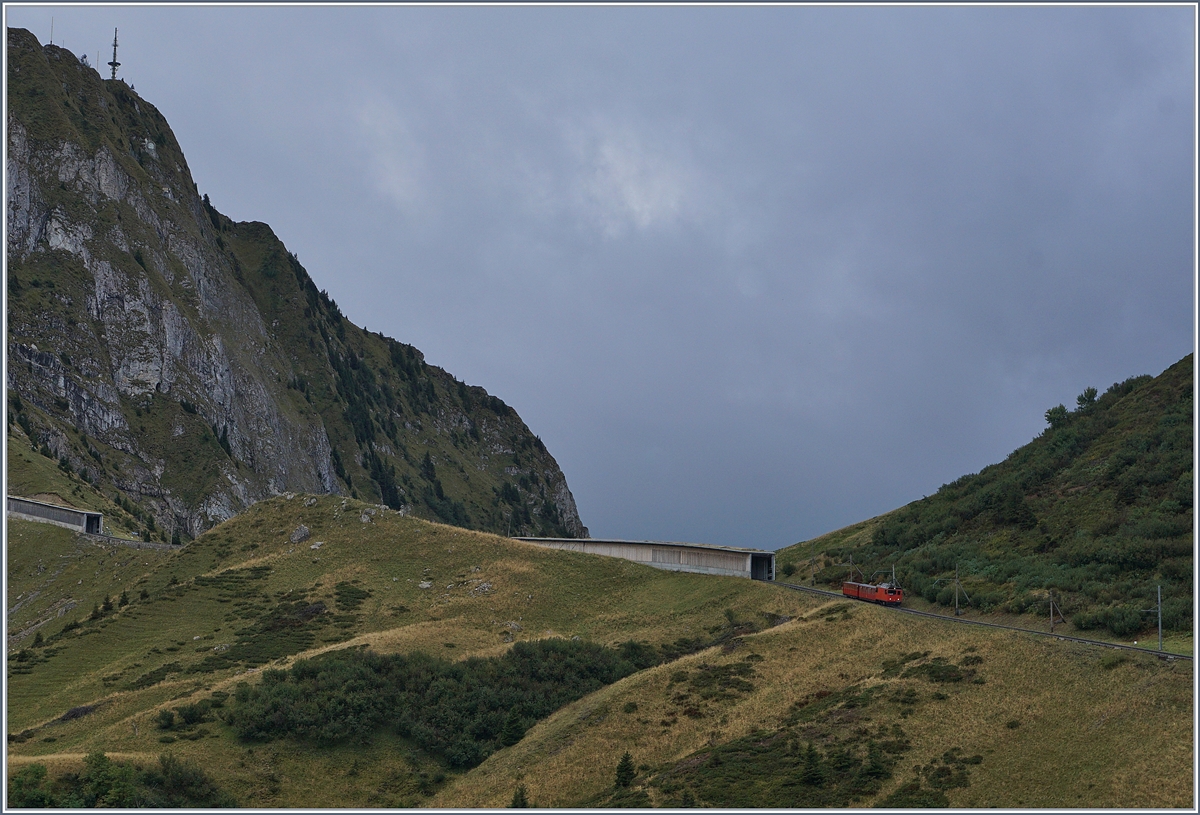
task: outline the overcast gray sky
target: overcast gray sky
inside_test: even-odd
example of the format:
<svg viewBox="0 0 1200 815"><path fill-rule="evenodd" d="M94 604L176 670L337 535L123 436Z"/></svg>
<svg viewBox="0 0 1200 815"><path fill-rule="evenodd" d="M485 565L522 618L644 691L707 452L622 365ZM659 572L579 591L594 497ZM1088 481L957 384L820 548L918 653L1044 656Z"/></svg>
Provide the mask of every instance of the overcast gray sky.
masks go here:
<svg viewBox="0 0 1200 815"><path fill-rule="evenodd" d="M1194 7L146 7L7 7L7 22L60 45L108 62L114 26L120 29L120 75L168 118L201 191L233 219L267 221L352 321L419 347L429 361L511 403L557 458L593 536L682 540L774 549L891 510L1004 457L1043 430L1045 409L1136 374L1159 374L1194 345Z"/></svg>

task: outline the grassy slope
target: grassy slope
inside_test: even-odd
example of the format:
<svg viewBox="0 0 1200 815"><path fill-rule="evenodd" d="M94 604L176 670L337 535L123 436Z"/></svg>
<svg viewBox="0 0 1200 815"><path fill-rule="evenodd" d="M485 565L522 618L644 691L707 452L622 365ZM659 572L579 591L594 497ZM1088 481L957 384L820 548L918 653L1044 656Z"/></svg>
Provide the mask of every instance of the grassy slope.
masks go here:
<svg viewBox="0 0 1200 815"><path fill-rule="evenodd" d="M1142 377L1112 388L1091 408L1071 413L1064 428L1050 429L1000 463L941 487L938 493L887 514L779 551L779 570L795 567L794 580L811 580L810 559L817 553L817 582L834 585L845 576L849 558L869 571L894 565L915 606L954 605L947 583L958 563L975 609L1027 626L1048 615L1046 599L1051 589L1067 616L1085 627L1088 635L1129 641L1149 634L1155 623L1149 614L1130 624L1119 615L1129 609L1154 606L1156 586L1162 585L1168 637L1178 649L1190 652L1193 557L1189 534L1192 527L1192 359L1191 354L1156 378Z"/></svg>
<svg viewBox="0 0 1200 815"><path fill-rule="evenodd" d="M35 731L26 742L9 745L12 754L83 753L93 749L152 756L164 748L150 719L155 708L176 699L196 699L246 678L244 665L191 674L185 672L226 644L252 652L260 645L276 665L285 652L364 643L386 651L422 649L453 656L501 653L508 637L579 636L610 644L632 638L658 642L703 635L706 628L723 624L725 610L795 614L801 600L746 581L667 573L620 561L551 550L411 518L356 502L324 496L308 507L300 497L263 502L201 537L141 579L128 572L131 606L100 622L90 622L32 651L39 656L28 673L9 673L9 732ZM232 793L272 806L339 802L307 786L311 768L296 763L277 794L256 793L256 771L240 766L248 754L226 733L194 742L180 741L170 749L195 757L226 780ZM324 602L330 610L307 643L271 632L236 633L303 592L307 603ZM204 582L203 576L253 566L268 566L268 575L229 592ZM334 587L344 580L372 593L355 615L338 615ZM180 664L165 680L137 691L129 687L171 662ZM79 705L96 705L96 712L72 722L53 722L67 710ZM393 772L377 758L403 747L393 745L362 759L384 774ZM301 522L311 529L311 539L294 545L288 538ZM291 762L307 753L269 744L259 752L289 754ZM360 520L368 509L377 512L368 523ZM144 587L150 599L136 599Z"/></svg>
<svg viewBox="0 0 1200 815"><path fill-rule="evenodd" d="M439 806L505 806L519 782L527 786L531 800L542 806L565 806L605 792L612 785L617 758L626 749L651 769L641 780L658 779L667 768L704 760L714 747L761 730L763 742L780 729L791 705L805 696L858 684L862 688L882 685L881 700L863 711L838 710L855 727L901 726L913 745L875 800L879 800L912 776L911 766L927 763L954 746L984 759L970 774L970 787L948 791L954 806L1182 806L1192 801L1191 666L1143 657L1105 668L1098 650L894 615L877 607L855 604L847 617L813 609L805 618L747 638L745 649L726 654L717 649L638 674L569 707L533 729L520 744L497 754L433 800ZM669 683L670 674L706 662L720 664L744 659L748 653L757 653L755 690L734 702L713 705L701 719L679 716ZM987 684L934 685L923 679L883 678L882 663L912 649L956 659L969 652L983 659L979 672ZM793 805L788 799L731 802L696 798L712 806ZM904 688L914 688L918 701L911 707L888 700ZM657 805L672 803L652 783L646 788ZM623 713L626 701L637 701L636 712ZM799 730L802 740L822 740Z"/></svg>
<svg viewBox="0 0 1200 815"><path fill-rule="evenodd" d="M353 501L296 498L265 501L153 564L145 552L97 553L79 571L91 594L128 587L130 607L31 650L39 659L15 664L8 683L9 733L32 732L8 748L14 767L35 759L60 769L76 767L85 753L98 749L148 762L164 749L197 760L246 806L408 805L505 806L520 782L539 805L568 805L607 800L617 758L626 748L649 769L638 776L652 800L670 805L675 799L662 786L674 764L762 729L818 740L847 733L845 720L870 729L900 724L912 745L876 797L879 801L911 776L911 766L928 762L952 746L984 756L966 788L947 791L953 805L1185 805L1191 796L1191 666L1138 657L1106 669L1097 650L904 618L864 604L833 604L756 582L659 571L618 560L551 550L410 518ZM395 738L379 734L370 749L317 748L285 741L243 746L217 722L202 725L205 737L163 744L153 714L256 679L246 664L197 673L186 672L227 645L283 665L296 653L367 643L382 651L424 650L454 656L501 654L509 637L580 636L608 644L634 638L661 644L723 627L727 611L748 620L766 613L800 618L747 638L734 650L712 649L631 677L565 708L470 773L445 775L428 757ZM743 660L757 653L751 691L700 704L695 718L684 713L671 673ZM792 702L822 690L839 691L849 686L886 686L868 710L840 713L833 736L784 724ZM933 685L921 678L882 677L883 661L916 649L959 661L972 648L987 684ZM44 557L71 552L74 544L47 525L12 526L31 542L9 550L10 575L30 572L34 545ZM264 616L300 595L329 609L319 623L271 633L254 629ZM372 593L354 615L338 609L335 587L345 581ZM262 578L221 585L204 576L263 566ZM179 670L142 689L129 689L138 679L177 661ZM72 721L55 721L69 708L92 704L94 712ZM98 558L135 561L114 575L99 566ZM917 693L915 706L886 701L906 686ZM289 535L303 522L312 534L295 545Z"/></svg>

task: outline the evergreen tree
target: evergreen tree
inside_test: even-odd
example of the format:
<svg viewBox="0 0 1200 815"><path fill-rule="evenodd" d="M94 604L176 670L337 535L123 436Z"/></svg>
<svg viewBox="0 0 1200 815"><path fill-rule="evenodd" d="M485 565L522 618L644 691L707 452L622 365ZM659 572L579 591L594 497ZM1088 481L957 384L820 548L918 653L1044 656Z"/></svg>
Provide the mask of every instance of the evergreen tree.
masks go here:
<svg viewBox="0 0 1200 815"><path fill-rule="evenodd" d="M1052 430L1065 426L1069 418L1069 414L1064 405L1060 404L1046 411L1045 418Z"/></svg>
<svg viewBox="0 0 1200 815"><path fill-rule="evenodd" d="M503 746L512 746L519 742L524 736L525 730L517 711L513 709L510 713L504 725L500 735L500 741Z"/></svg>
<svg viewBox="0 0 1200 815"><path fill-rule="evenodd" d="M525 784L520 784L515 791L508 808L530 808L527 795L527 790Z"/></svg>
<svg viewBox="0 0 1200 815"><path fill-rule="evenodd" d="M630 753L627 750L623 755L618 764L616 770L615 782L617 787L629 787L633 780L636 774L634 763Z"/></svg>
<svg viewBox="0 0 1200 815"><path fill-rule="evenodd" d="M821 763L821 757L810 741L807 747L804 757L800 780L806 785L817 786L821 785L825 779L825 773Z"/></svg>

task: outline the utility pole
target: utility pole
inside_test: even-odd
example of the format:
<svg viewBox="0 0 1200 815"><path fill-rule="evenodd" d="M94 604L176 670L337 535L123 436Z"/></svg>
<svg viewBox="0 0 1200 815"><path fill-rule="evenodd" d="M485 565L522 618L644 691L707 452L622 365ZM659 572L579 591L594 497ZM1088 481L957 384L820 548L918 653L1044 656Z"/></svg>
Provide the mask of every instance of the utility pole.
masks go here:
<svg viewBox="0 0 1200 815"><path fill-rule="evenodd" d="M1156 608L1143 610L1144 614L1157 611L1158 629L1158 650L1163 652L1162 618L1161 584L1157 588L1157 604Z"/></svg>
<svg viewBox="0 0 1200 815"><path fill-rule="evenodd" d="M1065 617L1062 614L1061 609L1055 602L1053 596L1053 591L1051 588L1049 596L1050 616L1050 632L1053 633L1057 614L1057 622L1066 623Z"/></svg>
<svg viewBox="0 0 1200 815"><path fill-rule="evenodd" d="M953 580L955 588L955 617L960 616L959 603L959 592L961 592L969 604L971 602L969 596L961 585L959 577L959 567L956 562L955 573ZM945 579L940 578L934 581L934 585ZM894 573L894 565L893 567L893 575Z"/></svg>
<svg viewBox="0 0 1200 815"><path fill-rule="evenodd" d="M107 64L112 68L111 79L115 80L116 78L117 68L122 64L117 61L117 48L118 44L117 35L117 29L114 27L113 56L113 60Z"/></svg>

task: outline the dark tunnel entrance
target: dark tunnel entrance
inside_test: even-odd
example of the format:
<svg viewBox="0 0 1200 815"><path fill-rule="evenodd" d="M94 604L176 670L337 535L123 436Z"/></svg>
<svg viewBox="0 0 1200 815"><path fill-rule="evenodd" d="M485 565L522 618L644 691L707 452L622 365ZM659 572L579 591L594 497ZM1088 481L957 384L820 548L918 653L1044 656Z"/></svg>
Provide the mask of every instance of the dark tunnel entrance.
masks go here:
<svg viewBox="0 0 1200 815"><path fill-rule="evenodd" d="M757 580L773 581L775 576L774 571L774 564L775 558L774 554L755 554L751 556L751 578Z"/></svg>

